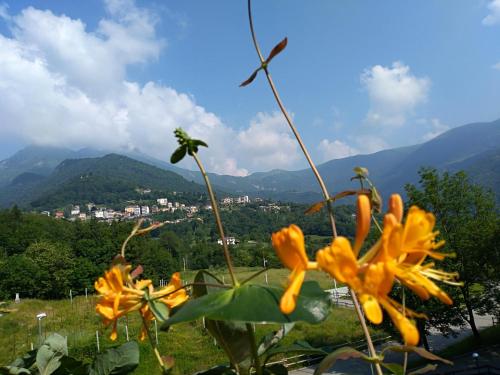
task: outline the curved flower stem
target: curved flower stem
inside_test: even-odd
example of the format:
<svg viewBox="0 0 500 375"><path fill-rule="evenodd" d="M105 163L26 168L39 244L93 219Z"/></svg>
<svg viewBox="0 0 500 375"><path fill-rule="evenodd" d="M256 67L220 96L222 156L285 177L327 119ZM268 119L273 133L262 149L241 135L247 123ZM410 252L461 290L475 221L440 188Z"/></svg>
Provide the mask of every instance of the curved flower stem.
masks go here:
<svg viewBox="0 0 500 375"><path fill-rule="evenodd" d="M197 154L198 153L193 152L192 156L196 162L203 176L208 192L213 210L219 234L222 240L222 244L224 253L225 260L231 277L232 283L235 286L239 285L235 274L227 244L225 240L224 230L222 224L218 207L212 187L207 174Z"/></svg>
<svg viewBox="0 0 500 375"><path fill-rule="evenodd" d="M148 336L148 339L153 349L155 355L163 371L164 369L165 371L165 365L162 359L157 346L156 341L153 337L148 327L146 319L142 317L143 324Z"/></svg>
<svg viewBox="0 0 500 375"><path fill-rule="evenodd" d="M296 128L283 103L275 86L264 59L259 46L254 29L251 8L251 0L248 0L248 12L250 29L254 46L258 55L262 68L266 75L268 82L279 107L298 142L322 191L324 198L327 202L330 223L332 228L333 237L336 238L337 234L336 226L329 194L325 184L320 174L310 156ZM354 291L351 290L352 297L356 312L364 333L371 356L376 356L376 352L368 330L364 316L362 314L360 306ZM375 365L378 375L382 375L382 371L380 366L377 362Z"/></svg>
<svg viewBox="0 0 500 375"><path fill-rule="evenodd" d="M252 326L250 323L246 323L247 332L248 332L250 338L251 344L252 355L254 358L254 367L257 375L262 375L262 370L260 362L258 355L258 353L254 331Z"/></svg>
<svg viewBox="0 0 500 375"><path fill-rule="evenodd" d="M251 0L248 0L248 10L250 29L252 35L252 39L260 61L271 89L279 107L296 139L316 178L321 189L328 208L329 218L334 238L337 237L337 231L331 203L329 199L330 197L326 186L311 157L294 124L283 103L275 86L264 59L259 46L254 29L251 8Z"/></svg>
<svg viewBox="0 0 500 375"><path fill-rule="evenodd" d="M143 219L139 219L135 225L134 226L130 234L125 240L122 245L121 250L121 255L124 259L125 257L125 253L126 247L128 243L137 233L143 221Z"/></svg>

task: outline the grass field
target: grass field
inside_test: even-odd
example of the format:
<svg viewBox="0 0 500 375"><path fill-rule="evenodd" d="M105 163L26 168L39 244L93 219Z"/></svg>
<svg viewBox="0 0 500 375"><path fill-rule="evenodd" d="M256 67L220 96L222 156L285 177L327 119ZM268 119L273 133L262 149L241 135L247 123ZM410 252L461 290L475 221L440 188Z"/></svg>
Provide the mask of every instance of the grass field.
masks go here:
<svg viewBox="0 0 500 375"><path fill-rule="evenodd" d="M0 365L7 364L21 354L29 350L32 343L36 347L39 341L36 313L44 312L48 315L42 322L42 336L57 332L67 337L70 355L87 361L97 352L96 341L96 330L99 334L101 350L126 341L125 326L127 324L130 340L136 339L140 328L139 314L135 313L128 315L128 321L124 318L119 321L119 337L116 344L109 340L110 329L105 329L94 310L96 300L94 296L85 297L81 296L73 299L73 304L68 300L53 301L31 300L24 300L20 303L11 305L17 312L0 317ZM177 374L187 374L226 362L224 354L215 344L213 340L203 328L200 321L173 326L169 332L158 332L158 340L161 353L175 357ZM314 346L335 345L350 341L356 341L363 336L353 310L336 308L322 325L298 324L285 340L290 343L296 340L305 340ZM149 374L158 372L157 364L147 341L140 344L141 352L141 362L136 374ZM288 270L269 270L268 280L270 284L278 284L285 280ZM257 337L279 327L271 325L257 326ZM252 273L252 269L238 269L238 276L242 280ZM323 287L331 287L331 282L326 278L318 280ZM188 282L194 276L194 272L186 272L185 277ZM255 281L264 281L264 274ZM225 273L214 271L221 276Z"/></svg>

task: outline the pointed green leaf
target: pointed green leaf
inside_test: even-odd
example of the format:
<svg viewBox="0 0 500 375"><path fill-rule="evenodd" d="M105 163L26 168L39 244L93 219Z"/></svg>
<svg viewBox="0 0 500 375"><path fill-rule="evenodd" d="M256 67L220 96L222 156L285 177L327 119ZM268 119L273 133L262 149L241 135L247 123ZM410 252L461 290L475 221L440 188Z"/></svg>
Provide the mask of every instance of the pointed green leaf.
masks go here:
<svg viewBox="0 0 500 375"><path fill-rule="evenodd" d="M166 322L164 326L195 320L204 316L209 319L220 320L239 321L259 323L288 323L298 321L302 321L310 323L318 323L322 321L328 316L331 305L329 295L320 288L317 282L309 281L304 283L294 312L288 315L282 313L279 308L279 302L284 290L278 287L249 284L217 292L189 301L172 317Z"/></svg>
<svg viewBox="0 0 500 375"><path fill-rule="evenodd" d="M105 352L97 355L97 356L89 369L89 375L122 375L131 373L139 364L139 348L137 342L132 341L115 348L109 349Z"/></svg>
<svg viewBox="0 0 500 375"><path fill-rule="evenodd" d="M380 363L383 367L389 370L393 374L400 375L404 375L404 371L402 366L398 364L394 363Z"/></svg>
<svg viewBox="0 0 500 375"><path fill-rule="evenodd" d="M357 358L368 359L368 357L363 353L353 348L349 347L344 347L336 350L328 355L323 359L315 370L314 375L318 375L322 374L332 367L337 360L345 360L351 358Z"/></svg>
<svg viewBox="0 0 500 375"><path fill-rule="evenodd" d="M170 160L171 163L174 164L182 160L184 157L187 151L187 147L185 146L179 146L174 152L171 157Z"/></svg>

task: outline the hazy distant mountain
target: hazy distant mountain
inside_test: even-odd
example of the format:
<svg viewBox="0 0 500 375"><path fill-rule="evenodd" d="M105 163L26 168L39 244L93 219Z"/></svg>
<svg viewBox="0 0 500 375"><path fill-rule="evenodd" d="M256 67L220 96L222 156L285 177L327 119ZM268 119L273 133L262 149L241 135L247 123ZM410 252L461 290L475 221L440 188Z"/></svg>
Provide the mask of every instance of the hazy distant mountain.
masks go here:
<svg viewBox="0 0 500 375"><path fill-rule="evenodd" d="M14 179L11 183L0 190L0 206L9 206L16 203L22 206L30 206L36 208L53 208L73 203L81 203L91 201L95 203L117 203L138 197L137 188L147 188L159 191L198 193L204 192L204 188L200 185L186 180L178 174L155 167L121 155L111 154L98 158L68 159L59 164L49 176L43 176L30 173L24 173Z"/></svg>
<svg viewBox="0 0 500 375"><path fill-rule="evenodd" d="M337 192L358 186L349 180L353 175L353 167L362 166L369 169L371 178L385 196L393 192L404 192L405 183L418 183L418 171L422 166L434 167L440 170L456 171L462 169L469 173L473 180L500 193L500 162L499 158L500 142L500 120L492 122L470 124L452 129L429 141L418 145L387 150L367 155L358 155L329 161L317 166L331 192ZM316 179L309 169L295 171L274 170L269 172L255 173L245 177L210 175L213 182L227 191L236 191L278 199L286 195L298 197L303 201L314 201L320 193ZM199 181L200 177L196 176L195 181Z"/></svg>
<svg viewBox="0 0 500 375"><path fill-rule="evenodd" d="M369 169L371 179L385 196L393 192L403 192L405 183L418 183L418 169L425 166L452 171L465 170L475 182L493 189L500 198L500 120L487 123L476 123L454 128L427 142L417 145L381 151L373 154L348 157L329 161L318 166L319 170L332 193L357 187L350 179L356 166L362 166ZM77 151L62 149L30 146L0 163L0 185L10 184L0 195L7 195L8 199L0 197L0 202L15 202L21 196L26 197L33 187L40 185L40 179L47 176L52 172L49 185L57 185L56 180L62 181L64 175L78 175L84 169L88 171L99 166L91 161L68 160L60 165L55 171L55 167L65 159L75 159L103 152L89 149ZM213 184L220 190L236 194L245 194L286 201L309 202L320 199L320 191L314 176L308 168L297 171L274 170L267 172L257 172L245 177L209 174ZM201 174L174 166L167 162L161 161L138 152L131 152L127 155L146 164L153 165L163 170L172 171L184 177L188 181L203 183ZM141 182L123 169L124 174L112 176L126 180L116 184L136 184ZM130 160L122 168L133 168ZM149 173L160 173L157 168ZM39 194L40 188L33 190ZM149 177L154 181L154 175Z"/></svg>

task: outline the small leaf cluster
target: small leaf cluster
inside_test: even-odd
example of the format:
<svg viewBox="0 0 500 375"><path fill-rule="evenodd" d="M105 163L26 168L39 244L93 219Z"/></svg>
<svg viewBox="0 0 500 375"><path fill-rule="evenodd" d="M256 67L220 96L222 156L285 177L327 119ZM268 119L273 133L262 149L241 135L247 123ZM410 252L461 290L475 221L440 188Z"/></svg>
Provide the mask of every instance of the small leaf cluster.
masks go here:
<svg viewBox="0 0 500 375"><path fill-rule="evenodd" d="M192 139L182 128L178 128L174 130L174 134L177 139L179 146L173 153L171 156L170 161L174 164L180 161L185 157L186 153L191 156L198 152L198 147L200 146L209 147L204 141L196 139Z"/></svg>

